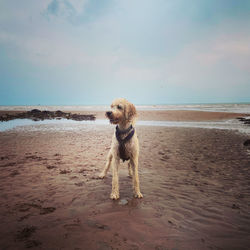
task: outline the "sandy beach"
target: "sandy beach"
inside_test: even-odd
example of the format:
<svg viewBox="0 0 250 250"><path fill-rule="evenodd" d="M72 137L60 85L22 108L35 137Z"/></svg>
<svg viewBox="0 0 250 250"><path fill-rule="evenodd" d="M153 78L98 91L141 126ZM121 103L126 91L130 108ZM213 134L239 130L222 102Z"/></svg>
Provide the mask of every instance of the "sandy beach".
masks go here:
<svg viewBox="0 0 250 250"><path fill-rule="evenodd" d="M0 231L1 235L0 242L1 249L24 249L28 248L41 249L98 249L102 250L117 249L153 249L157 250L174 249L249 249L250 241L250 159L249 146L242 145L250 135L227 130L144 126L136 126L140 144L139 173L143 199L133 199L131 180L128 176L126 163L121 163L120 172L120 198L117 202L109 199L111 188L111 172L104 181L97 178L105 163L108 150L109 150L114 127L110 125L83 125L80 129L71 131L49 131L10 130L0 133L0 180ZM232 119L245 114L194 111L140 111L138 120L202 121ZM104 112L89 112L96 115L98 119L104 119Z"/></svg>

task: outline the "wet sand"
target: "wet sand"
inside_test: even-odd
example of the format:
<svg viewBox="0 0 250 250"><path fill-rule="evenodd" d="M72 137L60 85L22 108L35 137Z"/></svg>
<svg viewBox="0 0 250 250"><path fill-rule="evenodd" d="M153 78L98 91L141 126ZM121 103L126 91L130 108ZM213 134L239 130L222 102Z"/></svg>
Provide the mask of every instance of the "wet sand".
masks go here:
<svg viewBox="0 0 250 250"><path fill-rule="evenodd" d="M194 111L182 110L141 110L137 111L138 115L137 119L140 120L146 120L167 121L216 121L230 119L234 119L238 117L250 116L248 115L250 114L240 113L215 112ZM105 113L102 111L83 111L81 112L77 112L84 115L88 115L93 114L95 115L97 119L105 119ZM70 111L74 113L76 111Z"/></svg>
<svg viewBox="0 0 250 250"><path fill-rule="evenodd" d="M136 126L140 144L139 172L142 192L145 198L139 200L132 197L132 182L128 176L126 164L122 163L120 169L120 200L114 201L109 199L111 188L111 173L103 181L96 178L103 167L110 146L113 129L112 125L85 125L77 131L13 131L0 132L0 180L0 230L1 236L0 241L1 249L24 249L28 248L43 249L154 249L158 250L169 249L249 249L250 237L250 160L249 147L243 145L250 135L223 130L192 128L173 128ZM202 119L220 119L222 114L212 114L205 112L201 114L185 111L185 117L203 116ZM183 119L183 114L175 111L177 116L172 119ZM162 119L166 119L167 114L163 117L156 112ZM146 115L142 119L148 119Z"/></svg>

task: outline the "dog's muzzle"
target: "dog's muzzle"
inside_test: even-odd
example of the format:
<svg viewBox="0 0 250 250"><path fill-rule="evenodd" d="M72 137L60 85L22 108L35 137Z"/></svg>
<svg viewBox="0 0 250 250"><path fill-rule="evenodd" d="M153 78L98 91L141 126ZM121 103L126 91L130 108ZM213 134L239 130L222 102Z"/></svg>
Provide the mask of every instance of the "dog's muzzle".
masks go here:
<svg viewBox="0 0 250 250"><path fill-rule="evenodd" d="M106 116L110 121L111 123L115 123L116 125L117 120L115 119L112 111L107 111L105 115L106 115Z"/></svg>
<svg viewBox="0 0 250 250"><path fill-rule="evenodd" d="M108 118L112 118L112 111L108 111L107 110L106 115Z"/></svg>

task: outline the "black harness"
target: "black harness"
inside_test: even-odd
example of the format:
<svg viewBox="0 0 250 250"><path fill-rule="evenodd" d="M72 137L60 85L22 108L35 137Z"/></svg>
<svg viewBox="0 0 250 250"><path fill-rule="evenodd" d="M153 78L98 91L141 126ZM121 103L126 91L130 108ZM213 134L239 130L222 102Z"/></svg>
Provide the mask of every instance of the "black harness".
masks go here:
<svg viewBox="0 0 250 250"><path fill-rule="evenodd" d="M119 155L123 162L130 159L130 158L126 153L125 143L129 141L133 136L135 131L132 125L127 129L125 130L120 130L117 124L116 129L116 137L119 143ZM122 135L127 133L129 133L126 137L122 139L121 136Z"/></svg>

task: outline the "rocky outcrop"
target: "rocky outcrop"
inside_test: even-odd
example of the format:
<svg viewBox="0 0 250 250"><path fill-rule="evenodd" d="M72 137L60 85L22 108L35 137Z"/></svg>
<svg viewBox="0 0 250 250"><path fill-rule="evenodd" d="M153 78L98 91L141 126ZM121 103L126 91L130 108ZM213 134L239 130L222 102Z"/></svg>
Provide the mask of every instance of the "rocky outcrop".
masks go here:
<svg viewBox="0 0 250 250"><path fill-rule="evenodd" d="M250 125L250 118L238 117L237 119L247 125Z"/></svg>
<svg viewBox="0 0 250 250"><path fill-rule="evenodd" d="M46 110L42 111L38 109L34 109L26 112L11 114L5 113L7 114L0 115L0 121L7 121L15 119L31 119L35 121L38 121L48 119L60 119L64 118L65 119L69 119L78 121L87 120L94 120L96 119L95 115L89 114L91 115L75 114L69 113L58 110L56 111L48 111Z"/></svg>

